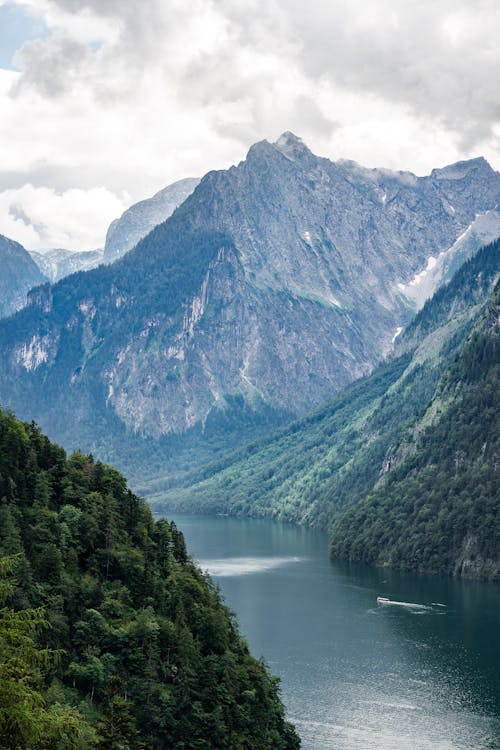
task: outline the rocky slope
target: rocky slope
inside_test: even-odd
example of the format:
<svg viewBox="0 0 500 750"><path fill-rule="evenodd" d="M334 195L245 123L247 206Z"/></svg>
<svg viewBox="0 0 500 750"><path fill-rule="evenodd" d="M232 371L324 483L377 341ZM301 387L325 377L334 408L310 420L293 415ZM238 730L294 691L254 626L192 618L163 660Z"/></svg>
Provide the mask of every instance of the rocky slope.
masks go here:
<svg viewBox="0 0 500 750"><path fill-rule="evenodd" d="M76 252L64 249L54 249L43 252L30 251L31 256L38 266L41 272L53 283L73 273L91 269L103 262L103 251L100 250Z"/></svg>
<svg viewBox="0 0 500 750"><path fill-rule="evenodd" d="M159 506L201 512L271 517L328 528L346 508L354 506L403 461L423 423L436 408L435 395L447 367L462 347L475 321L480 314L500 272L500 240L481 250L458 270L450 282L439 290L398 338L393 354L369 376L356 382L314 413L198 471L187 472L184 476L171 476L165 481L144 483L143 489L148 492L150 501Z"/></svg>
<svg viewBox="0 0 500 750"><path fill-rule="evenodd" d="M10 315L24 307L27 301L27 294L30 289L47 281L47 277L43 275L27 251L18 243L0 235L0 317L5 317Z"/></svg>
<svg viewBox="0 0 500 750"><path fill-rule="evenodd" d="M195 178L187 178L178 181L161 190L150 198L139 202L133 205L123 213L121 217L112 222L107 232L104 251L104 261L109 264L122 256L131 249L156 226L166 220L174 211L194 190L201 180Z"/></svg>
<svg viewBox="0 0 500 750"><path fill-rule="evenodd" d="M334 162L314 156L300 140L287 132L274 144L262 141L251 148L245 161L229 170L209 173L179 208L117 263L65 279L52 288L31 296L30 308L0 328L0 401L37 420L52 435L68 446L78 445L126 467L129 474L161 472L191 439L204 433L203 447L185 455L186 468L227 446L228 418L231 422L230 445L281 419L303 414L375 366L391 348L396 333L411 317L417 304L405 288L429 266L429 259L444 255L482 214L493 214L500 198L500 177L482 158L460 163L423 176L363 168L351 162ZM208 439L217 432L221 441Z"/></svg>

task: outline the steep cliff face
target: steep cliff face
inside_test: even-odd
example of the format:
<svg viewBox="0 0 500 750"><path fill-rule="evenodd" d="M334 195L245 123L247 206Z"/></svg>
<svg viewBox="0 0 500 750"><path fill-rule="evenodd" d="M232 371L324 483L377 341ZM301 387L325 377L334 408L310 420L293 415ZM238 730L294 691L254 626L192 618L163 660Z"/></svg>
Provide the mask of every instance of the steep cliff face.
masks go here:
<svg viewBox="0 0 500 750"><path fill-rule="evenodd" d="M403 288L429 266L429 259L449 250L479 215L494 211L500 197L500 177L481 159L459 164L420 179L411 174L365 169L351 162L333 162L314 156L300 140L287 132L274 145L265 141L252 147L245 161L229 170L209 173L178 209L117 263L65 279L43 295L32 296L30 308L0 329L0 397L3 403L37 419L49 433L68 445L105 451L120 432L137 441L182 434L210 423L213 413L227 413L235 403L258 414L270 409L276 415L300 415L372 368L391 348L396 331L410 319L416 304ZM119 454L110 456L122 466Z"/></svg>
<svg viewBox="0 0 500 750"><path fill-rule="evenodd" d="M47 281L47 277L43 275L27 251L18 243L0 235L0 317L6 317L21 309L27 303L27 294L30 289Z"/></svg>
<svg viewBox="0 0 500 750"><path fill-rule="evenodd" d="M436 395L440 380L464 343L491 293L500 272L500 240L483 248L461 267L448 284L440 288L397 339L393 353L366 378L360 379L308 416L255 441L249 446L225 456L211 466L187 471L181 476L143 480L140 491L147 493L150 501L165 506L204 512L273 517L327 528L347 508L353 506L383 484L409 457L425 430L438 419L446 405L443 394ZM496 319L493 306L490 313L493 328ZM447 439L440 448L445 451ZM476 445L480 450L485 441Z"/></svg>
<svg viewBox="0 0 500 750"><path fill-rule="evenodd" d="M110 263L116 260L131 249L156 226L166 220L183 201L194 191L200 180L196 178L187 178L178 181L161 190L149 199L141 201L133 205L123 213L121 217L112 222L107 232L104 251L104 262Z"/></svg>
<svg viewBox="0 0 500 750"><path fill-rule="evenodd" d="M103 262L103 250L86 251L78 252L59 248L46 251L42 253L33 251L29 253L42 272L53 284L66 276L79 271L89 270L97 266Z"/></svg>

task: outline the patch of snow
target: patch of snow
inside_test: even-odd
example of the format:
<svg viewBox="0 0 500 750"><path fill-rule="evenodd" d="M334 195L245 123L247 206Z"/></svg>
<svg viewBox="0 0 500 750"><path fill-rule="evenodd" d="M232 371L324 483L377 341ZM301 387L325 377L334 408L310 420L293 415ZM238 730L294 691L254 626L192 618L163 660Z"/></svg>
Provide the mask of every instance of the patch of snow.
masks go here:
<svg viewBox="0 0 500 750"><path fill-rule="evenodd" d="M327 302L332 305L341 309L342 307L341 303L340 302L337 298L330 294L326 297Z"/></svg>
<svg viewBox="0 0 500 750"><path fill-rule="evenodd" d="M396 286L407 298L413 302L417 310L421 308L427 299L431 297L438 287L450 280L456 270L483 246L497 239L500 235L500 213L494 209L480 214L476 214L474 221L459 235L451 247L441 252L436 256L430 256L424 269L415 275L413 279L405 284L400 282Z"/></svg>
<svg viewBox="0 0 500 750"><path fill-rule="evenodd" d="M394 335L392 338L392 339L391 343L394 344L394 343L397 338L401 333L403 329L403 327L397 327Z"/></svg>

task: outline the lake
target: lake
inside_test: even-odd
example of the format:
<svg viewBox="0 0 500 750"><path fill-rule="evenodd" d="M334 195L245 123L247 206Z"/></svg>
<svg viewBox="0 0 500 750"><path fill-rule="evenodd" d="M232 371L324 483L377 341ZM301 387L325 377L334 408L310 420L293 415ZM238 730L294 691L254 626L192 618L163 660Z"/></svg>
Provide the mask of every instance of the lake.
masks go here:
<svg viewBox="0 0 500 750"><path fill-rule="evenodd" d="M237 614L242 632L256 656L263 656L274 674L281 676L283 697L289 718L296 726L306 750L492 750L500 748L500 586L402 574L387 570L336 564L328 559L326 534L317 531L271 521L178 515L170 515L184 532L190 552L219 584L227 604ZM388 597L400 604L377 605L376 596Z"/></svg>

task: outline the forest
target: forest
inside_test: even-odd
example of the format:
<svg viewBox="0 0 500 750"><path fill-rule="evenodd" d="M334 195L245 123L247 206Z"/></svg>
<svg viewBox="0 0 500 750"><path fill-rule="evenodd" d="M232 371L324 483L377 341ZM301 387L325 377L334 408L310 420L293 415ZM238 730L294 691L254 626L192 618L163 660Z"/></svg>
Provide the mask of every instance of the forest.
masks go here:
<svg viewBox="0 0 500 750"><path fill-rule="evenodd" d="M369 496L344 514L332 528L331 554L335 557L404 569L496 580L500 578L498 543L500 536L500 516L498 509L500 494L500 435L498 415L498 395L500 391L500 281L484 311L462 348L449 365L427 411L428 415L413 432L413 440L397 447L392 468Z"/></svg>
<svg viewBox="0 0 500 750"><path fill-rule="evenodd" d="M0 412L0 747L9 750L66 750L94 748L105 750L214 750L293 750L301 746L293 727L285 720L278 679L270 675L265 664L253 657L213 582L200 571L187 552L182 533L169 520L155 519L144 501L130 491L119 471L78 452L68 458L63 449L50 442L35 424L21 423L11 413Z"/></svg>

